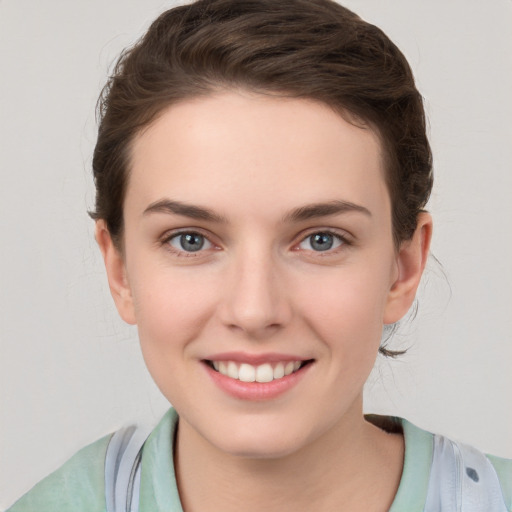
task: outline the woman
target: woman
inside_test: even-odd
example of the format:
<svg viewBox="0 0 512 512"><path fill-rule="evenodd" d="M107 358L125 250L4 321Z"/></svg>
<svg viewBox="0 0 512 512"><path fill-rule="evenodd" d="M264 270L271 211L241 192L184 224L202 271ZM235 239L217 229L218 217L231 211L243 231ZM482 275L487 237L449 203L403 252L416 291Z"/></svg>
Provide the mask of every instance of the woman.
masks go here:
<svg viewBox="0 0 512 512"><path fill-rule="evenodd" d="M511 462L489 457L421 430L400 419L362 416L362 390L378 351L392 355L381 342L383 328L397 323L411 307L428 255L433 220L424 209L432 186L431 153L426 135L422 101L405 58L381 31L331 1L240 2L215 0L169 10L155 22L141 42L122 56L102 99L100 128L93 163L96 186L96 238L103 255L112 294L121 318L138 327L143 355L152 377L174 408L151 434L137 459L134 455L126 500L142 510L433 510L455 510L475 501L481 510L510 510ZM17 503L11 510L103 510L112 478L109 462L114 444L109 436L86 448ZM464 490L459 495L444 486L452 477ZM461 463L462 476L452 472L451 463ZM107 503L119 506L125 490Z"/></svg>

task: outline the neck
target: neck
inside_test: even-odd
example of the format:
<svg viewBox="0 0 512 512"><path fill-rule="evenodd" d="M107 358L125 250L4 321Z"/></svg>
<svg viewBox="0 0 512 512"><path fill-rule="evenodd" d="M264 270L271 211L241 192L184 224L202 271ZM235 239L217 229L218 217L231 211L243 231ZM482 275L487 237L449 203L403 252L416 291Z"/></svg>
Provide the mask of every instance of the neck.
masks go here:
<svg viewBox="0 0 512 512"><path fill-rule="evenodd" d="M284 457L259 459L234 456L217 449L180 418L175 453L175 462L178 486L183 506L185 512L227 512L243 510L248 512L264 510L268 512L291 510L298 512L314 510L320 512L324 510L346 510L355 511L388 510L398 489L403 463L403 438L399 435L389 434L365 421L360 406L357 414L348 414L336 425L313 442Z"/></svg>

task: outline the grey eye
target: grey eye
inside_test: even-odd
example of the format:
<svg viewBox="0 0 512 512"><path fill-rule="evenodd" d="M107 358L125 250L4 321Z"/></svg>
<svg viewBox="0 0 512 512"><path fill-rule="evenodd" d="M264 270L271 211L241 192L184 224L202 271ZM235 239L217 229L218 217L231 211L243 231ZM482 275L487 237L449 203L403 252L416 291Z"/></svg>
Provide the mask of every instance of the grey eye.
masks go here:
<svg viewBox="0 0 512 512"><path fill-rule="evenodd" d="M192 252L196 252L202 249L211 247L211 243L203 235L196 233L191 232L189 233L184 233L178 234L171 238L169 242L171 246L179 251Z"/></svg>
<svg viewBox="0 0 512 512"><path fill-rule="evenodd" d="M319 232L310 235L303 240L300 245L300 249L312 250L318 252L327 251L331 249L339 247L344 241L338 236L328 232Z"/></svg>
<svg viewBox="0 0 512 512"><path fill-rule="evenodd" d="M311 239L310 243L312 248L317 251L323 251L331 249L333 245L333 236L329 234L325 233L318 233L310 236Z"/></svg>

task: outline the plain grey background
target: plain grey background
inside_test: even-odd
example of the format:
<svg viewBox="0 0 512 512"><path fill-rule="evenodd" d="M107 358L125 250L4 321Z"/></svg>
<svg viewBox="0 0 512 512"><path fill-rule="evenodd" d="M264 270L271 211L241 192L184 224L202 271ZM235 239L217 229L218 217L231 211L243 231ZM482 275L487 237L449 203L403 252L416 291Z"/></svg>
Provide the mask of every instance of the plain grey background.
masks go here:
<svg viewBox="0 0 512 512"><path fill-rule="evenodd" d="M136 330L121 324L110 298L100 256L93 238L93 224L86 214L94 199L90 169L95 136L94 104L116 54L141 34L156 15L174 3L157 0L45 0L0 0L0 397L0 508L7 505L84 445L130 422L155 423L168 406L146 372L137 346ZM420 426L472 444L485 451L512 457L511 359L512 353L512 200L512 98L512 2L508 0L388 0L347 0L344 4L383 29L405 53L415 71L419 88L425 96L435 160L436 185L429 207L435 222L433 252L443 267L431 260L420 292L418 318L406 324L393 343L394 348L410 347L408 354L397 361L379 360L366 388L366 411L403 415Z"/></svg>

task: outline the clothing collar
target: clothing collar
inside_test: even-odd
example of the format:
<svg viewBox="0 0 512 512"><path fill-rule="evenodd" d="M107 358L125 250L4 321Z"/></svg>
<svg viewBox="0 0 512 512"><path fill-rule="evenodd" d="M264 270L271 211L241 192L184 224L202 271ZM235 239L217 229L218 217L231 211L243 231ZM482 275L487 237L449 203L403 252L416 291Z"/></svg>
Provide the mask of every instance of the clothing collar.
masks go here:
<svg viewBox="0 0 512 512"><path fill-rule="evenodd" d="M162 511L183 512L178 492L173 461L174 441L178 420L178 416L175 410L171 408L153 431L145 443L142 458L140 501L144 506L144 510L150 510L156 512ZM404 419L393 417L385 417L383 422L390 421L401 426L404 435L405 445L405 454L403 471L398 490L389 512L403 512L422 511L425 505L433 453L433 435L421 429Z"/></svg>

